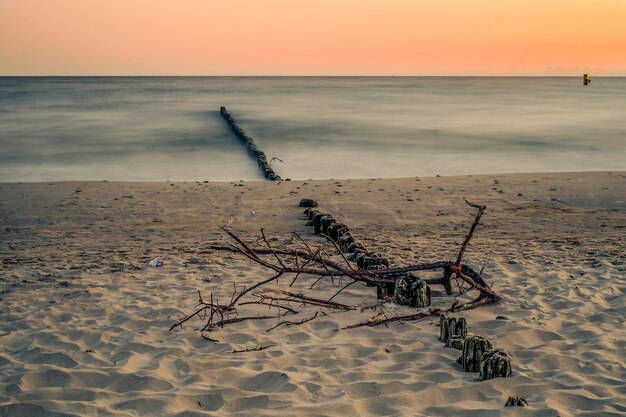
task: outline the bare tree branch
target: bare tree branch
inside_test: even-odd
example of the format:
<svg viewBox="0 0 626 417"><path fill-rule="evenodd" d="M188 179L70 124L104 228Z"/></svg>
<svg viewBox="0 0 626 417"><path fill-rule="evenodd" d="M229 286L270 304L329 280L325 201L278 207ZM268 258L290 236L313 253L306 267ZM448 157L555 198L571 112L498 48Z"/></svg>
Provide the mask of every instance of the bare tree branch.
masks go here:
<svg viewBox="0 0 626 417"><path fill-rule="evenodd" d="M355 269L334 240L329 235L321 234L330 243L334 250L343 260L343 264L334 261L321 245L316 251L297 233L293 233L306 250L286 250L272 248L263 228L258 242L265 247L253 248L226 227L221 227L227 235L235 241L227 246L209 246L213 250L237 252L251 261L275 273L271 276L239 291L236 286L227 306L213 301L213 293L207 303L198 290L198 308L172 326L170 330L180 327L196 316L205 321L203 332L248 320L262 320L276 318L288 313L298 314L292 305L309 306L335 311L352 311L357 307L332 301L345 289L359 282L380 287L395 283L398 276L408 272L442 270L444 275L440 278L423 279L429 285L443 285L448 295L452 294L451 280L453 275L461 292L475 290L479 292L478 298L462 305L457 299L449 309L432 308L408 315L387 317L382 306L394 298L388 297L360 310L381 308L379 314L365 322L355 324L344 328L372 327L397 322L413 321L448 313L469 310L480 306L499 302L501 298L482 277L482 268L479 273L461 262L486 207L465 200L466 204L478 211L459 251L456 261L441 261L416 264L393 268L367 269ZM276 288L265 288L269 284L278 281L281 276L293 275L290 287L301 277L314 280L309 289L312 289L324 278L329 278L333 284L333 278L345 279L349 281L327 300ZM252 305L266 306L270 309L275 309L276 315L239 315L238 308ZM285 320L270 328L268 332L281 326L299 325L318 318L316 314L299 321ZM285 256L294 256L294 262L286 262ZM255 298L242 301L249 294ZM256 348L241 351L262 350ZM266 255L271 255L273 259L267 259Z"/></svg>

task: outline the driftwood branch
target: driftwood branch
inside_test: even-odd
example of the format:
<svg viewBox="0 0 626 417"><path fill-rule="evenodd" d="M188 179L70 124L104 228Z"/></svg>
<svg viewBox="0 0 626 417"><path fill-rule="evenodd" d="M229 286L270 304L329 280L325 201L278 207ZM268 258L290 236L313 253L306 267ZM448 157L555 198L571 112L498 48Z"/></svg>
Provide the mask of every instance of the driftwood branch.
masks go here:
<svg viewBox="0 0 626 417"><path fill-rule="evenodd" d="M383 304L393 298L388 297L369 307L382 309L380 313L367 321L343 328L348 329L386 325L395 322L412 321L443 314L473 309L483 305L499 302L501 298L483 279L481 274L462 262L470 242L487 207L464 200L467 205L478 210L454 262L448 260L416 264L393 268L365 269L355 268L330 236L323 235L330 243L336 254L341 257L342 262L335 262L322 246L314 250L299 234L293 232L303 249L290 250L273 248L262 229L259 241L261 248L254 248L225 226L221 228L234 242L227 246L219 245L209 246L211 250L236 252L273 273L270 277L240 290L235 289L228 304L220 304L211 297L209 301L205 301L199 291L199 301L195 310L172 326L170 330L180 327L196 316L205 321L202 331L209 331L232 324L250 320L264 320L280 317L286 314L298 314L299 307L313 307L334 311L352 311L358 307L332 301L345 289L359 282L379 287L395 283L398 276L409 272L443 270L442 278L424 279L427 284L443 286L447 294L452 294L451 278L455 279L461 291L477 290L479 294L474 300L463 304L456 300L449 309L430 308L409 315L388 317L383 311ZM339 278L339 289L327 300L277 288L268 288L269 284L276 283L282 276L291 276L290 288L301 277L312 281L311 289L324 279L329 279L334 285L334 278ZM259 304L275 311L274 315L267 314L245 315L239 316L239 307ZM318 317L317 313L311 317L298 320L283 320L266 331L270 331L281 326L301 325ZM346 284L341 284L341 279L349 280ZM468 287L463 288L460 282Z"/></svg>

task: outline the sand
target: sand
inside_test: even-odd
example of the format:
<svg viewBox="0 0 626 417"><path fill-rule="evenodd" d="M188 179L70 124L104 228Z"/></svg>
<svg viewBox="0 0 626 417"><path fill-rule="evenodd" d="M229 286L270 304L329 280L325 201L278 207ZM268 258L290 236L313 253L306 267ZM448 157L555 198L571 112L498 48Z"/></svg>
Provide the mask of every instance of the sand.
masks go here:
<svg viewBox="0 0 626 417"><path fill-rule="evenodd" d="M88 182L0 184L0 416L355 416L620 416L626 413L625 325L626 172L599 172L327 181L200 183L128 183ZM441 345L436 319L351 330L338 329L370 318L372 311L331 313L303 325L266 331L279 319L247 321L210 333L219 343L201 338L199 318L170 333L169 327L194 308L198 290L228 300L236 283L240 288L269 276L268 272L237 255L213 251L209 247L227 240L218 225L227 224L245 240L255 240L262 226L275 246L295 246L292 230L319 246L322 242L306 225L297 201L306 197L318 199L323 209L349 225L368 247L388 254L397 265L454 259L474 214L463 202L463 197L489 206L464 259L477 269L485 267L484 276L505 299L503 303L456 314L467 319L470 333L485 336L511 355L514 376L482 381L455 362L460 352ZM353 306L376 302L373 289L356 284L337 298ZM448 307L454 299L435 286L433 306ZM527 399L529 407L503 407L509 395ZM387 314L409 314L416 309L389 305ZM330 283L322 283L313 294L324 296L334 290ZM259 352L229 353L261 344L271 347ZM312 278L304 276L296 285L297 291L307 291ZM147 263L158 255L164 266L150 269ZM318 310L306 307L294 320L308 317Z"/></svg>

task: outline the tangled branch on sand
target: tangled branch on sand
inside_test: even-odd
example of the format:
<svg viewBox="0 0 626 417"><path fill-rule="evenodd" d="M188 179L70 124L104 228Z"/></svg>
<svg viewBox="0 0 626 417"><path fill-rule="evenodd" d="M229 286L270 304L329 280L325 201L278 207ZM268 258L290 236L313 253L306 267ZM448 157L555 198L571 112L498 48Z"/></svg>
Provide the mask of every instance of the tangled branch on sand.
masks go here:
<svg viewBox="0 0 626 417"><path fill-rule="evenodd" d="M443 277L423 280L428 285L443 285L448 295L453 294L452 279L456 281L460 292L464 290L461 281L469 286L469 290L478 290L478 296L470 302L461 303L457 300L447 309L437 308L423 309L415 314L389 317L381 313L367 321L348 326L342 329L378 326L400 321L405 322L450 313L473 309L483 305L500 302L501 298L482 277L480 273L462 263L464 254L486 208L465 200L468 205L478 211L455 261L443 261L415 264L397 268L355 269L333 240L327 236L337 254L341 256L342 262L333 261L324 248L314 250L299 234L293 233L304 248L296 250L275 249L270 243L262 228L260 240L264 247L258 249L251 246L226 227L221 228L234 242L224 246L211 246L213 250L235 252L274 273L270 277L239 290L235 287L229 302L222 305L210 295L209 300L205 300L199 290L196 310L173 325L170 330L180 327L196 316L204 321L203 332L212 330L243 321L273 319L289 314L299 314L296 308L311 307L331 311L350 311L358 308L332 300L348 287L359 282L379 287L395 284L400 275L416 271L443 270ZM349 281L327 299L316 298L282 289L268 288L268 284L273 284L284 276L291 276L290 288L299 280L307 279L313 281L309 287L313 289L323 279L344 279ZM276 313L269 315L239 315L239 307L253 304L266 306ZM271 330L282 325L299 325L315 319L319 316L316 312L312 317L298 321L286 320L267 330ZM372 307L375 309L390 301L399 301L398 296L385 297Z"/></svg>

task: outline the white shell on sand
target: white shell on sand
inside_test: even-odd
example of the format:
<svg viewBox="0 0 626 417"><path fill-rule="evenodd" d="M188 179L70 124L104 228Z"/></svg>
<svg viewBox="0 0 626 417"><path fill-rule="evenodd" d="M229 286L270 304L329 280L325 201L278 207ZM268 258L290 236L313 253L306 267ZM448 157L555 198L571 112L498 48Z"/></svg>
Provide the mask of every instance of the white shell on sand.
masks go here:
<svg viewBox="0 0 626 417"><path fill-rule="evenodd" d="M148 266L153 267L159 267L163 266L163 263L160 257L158 257L149 261Z"/></svg>

